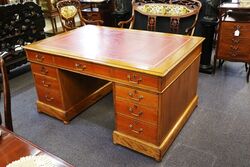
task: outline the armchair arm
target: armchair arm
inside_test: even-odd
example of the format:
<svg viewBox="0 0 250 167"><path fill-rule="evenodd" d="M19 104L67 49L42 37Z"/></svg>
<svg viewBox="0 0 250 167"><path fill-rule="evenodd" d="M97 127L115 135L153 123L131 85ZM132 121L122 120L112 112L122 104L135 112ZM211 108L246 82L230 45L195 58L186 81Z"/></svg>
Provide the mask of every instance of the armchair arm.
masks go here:
<svg viewBox="0 0 250 167"><path fill-rule="evenodd" d="M134 16L130 16L132 17L128 20L126 21L120 21L118 24L119 27L122 28L123 28L125 24L130 24L129 27L129 29L132 29L134 25Z"/></svg>
<svg viewBox="0 0 250 167"><path fill-rule="evenodd" d="M196 24L198 19L198 15L197 13L194 21L193 24L189 27L185 29L185 33L188 35L193 36L195 29Z"/></svg>

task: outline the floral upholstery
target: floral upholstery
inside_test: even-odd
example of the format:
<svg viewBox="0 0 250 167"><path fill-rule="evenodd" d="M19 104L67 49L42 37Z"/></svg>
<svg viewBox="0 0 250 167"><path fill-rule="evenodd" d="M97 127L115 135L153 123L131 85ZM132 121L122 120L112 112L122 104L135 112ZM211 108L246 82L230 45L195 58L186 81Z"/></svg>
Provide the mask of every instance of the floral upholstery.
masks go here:
<svg viewBox="0 0 250 167"><path fill-rule="evenodd" d="M60 12L63 18L68 19L75 17L77 13L77 8L75 6L71 5L72 6L66 6L62 7Z"/></svg>
<svg viewBox="0 0 250 167"><path fill-rule="evenodd" d="M146 5L138 6L137 10L142 11L140 12L146 13L152 15L172 16L180 16L185 15L191 12L191 10L187 8L187 7L183 5L171 4L144 4Z"/></svg>

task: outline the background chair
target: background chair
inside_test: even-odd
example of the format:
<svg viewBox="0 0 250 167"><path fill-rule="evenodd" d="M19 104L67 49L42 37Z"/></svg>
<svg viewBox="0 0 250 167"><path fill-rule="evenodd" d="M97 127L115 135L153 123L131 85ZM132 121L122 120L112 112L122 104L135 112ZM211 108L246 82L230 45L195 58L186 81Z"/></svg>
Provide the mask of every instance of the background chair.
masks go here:
<svg viewBox="0 0 250 167"><path fill-rule="evenodd" d="M130 19L126 21L122 21L118 23L118 26L122 27L126 24L129 24L129 28L154 31L173 33L176 33L186 35L193 35L195 30L195 28L198 18L199 12L201 8L202 5L200 1L196 0L185 0L171 1L167 3L154 3L137 2L134 0L132 0L132 15ZM154 14L140 11L140 6L144 5L147 4L151 5L158 4L156 5L162 4L163 6L167 4L174 6L175 5L182 5L188 8L192 12L186 13L188 14L176 15L168 15Z"/></svg>
<svg viewBox="0 0 250 167"><path fill-rule="evenodd" d="M57 0L37 0L37 5L38 3L40 7L41 6L43 13L44 11L44 16L45 18L49 18L51 22L53 34L59 33L58 32L58 30L56 22L56 17L60 16L59 15L59 14L55 6Z"/></svg>
<svg viewBox="0 0 250 167"><path fill-rule="evenodd" d="M0 68L2 76L2 88L3 88L4 112L5 127L10 130L13 131L12 119L11 110L11 101L9 84L7 72L4 59L11 55L6 52L2 52L4 53L0 53ZM1 112L0 115L0 126L2 123Z"/></svg>
<svg viewBox="0 0 250 167"><path fill-rule="evenodd" d="M79 0L61 0L63 1L59 1L56 6L59 13L59 17L64 31L68 31L77 28L76 21L76 17L78 16L80 20L80 26L85 26L83 25L89 24L102 25L104 21L100 20L88 20L84 18L83 17L81 13L81 5Z"/></svg>

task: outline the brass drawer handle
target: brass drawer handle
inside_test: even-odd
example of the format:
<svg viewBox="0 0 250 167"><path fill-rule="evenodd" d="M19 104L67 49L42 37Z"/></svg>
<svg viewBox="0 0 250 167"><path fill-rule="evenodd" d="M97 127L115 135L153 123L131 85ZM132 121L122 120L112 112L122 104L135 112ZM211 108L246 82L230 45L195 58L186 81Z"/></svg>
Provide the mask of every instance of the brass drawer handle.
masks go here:
<svg viewBox="0 0 250 167"><path fill-rule="evenodd" d="M237 46L231 45L230 47L231 49L236 51L237 50L239 49L239 46Z"/></svg>
<svg viewBox="0 0 250 167"><path fill-rule="evenodd" d="M78 64L80 63L75 63L75 67L77 70L81 70L81 71L86 69L86 65Z"/></svg>
<svg viewBox="0 0 250 167"><path fill-rule="evenodd" d="M240 40L241 39L237 39L233 38L232 41L234 44L239 44Z"/></svg>
<svg viewBox="0 0 250 167"><path fill-rule="evenodd" d="M143 95L139 95L136 97L134 97L137 92L136 89L134 92L136 93L133 93L129 92L128 95L129 95L131 100L138 101L138 102L142 100L144 97Z"/></svg>
<svg viewBox="0 0 250 167"><path fill-rule="evenodd" d="M44 56L39 54L35 54L37 55L35 56L37 61L42 62L44 60Z"/></svg>
<svg viewBox="0 0 250 167"><path fill-rule="evenodd" d="M48 74L48 70L43 66L42 65L40 72L42 73L40 74L47 75Z"/></svg>
<svg viewBox="0 0 250 167"><path fill-rule="evenodd" d="M140 76L135 75L137 74L132 74L132 77L130 74L128 75L127 76L129 82L134 84L138 84L142 81L142 77Z"/></svg>
<svg viewBox="0 0 250 167"><path fill-rule="evenodd" d="M51 84L47 84L44 80L42 82L43 86L48 88L48 86L49 88Z"/></svg>
<svg viewBox="0 0 250 167"><path fill-rule="evenodd" d="M45 95L45 97L46 101L50 102L54 100L54 98L52 97L47 96L49 95Z"/></svg>
<svg viewBox="0 0 250 167"><path fill-rule="evenodd" d="M132 107L129 107L129 110L131 114L132 115L136 117L138 117L143 114L143 113L144 112L140 111L137 113L134 112L134 108L136 108L138 107L136 105L133 109Z"/></svg>
<svg viewBox="0 0 250 167"><path fill-rule="evenodd" d="M131 130L133 132L137 134L139 134L143 132L143 128L139 128L138 130L134 129L133 125L131 124L130 123L129 127Z"/></svg>

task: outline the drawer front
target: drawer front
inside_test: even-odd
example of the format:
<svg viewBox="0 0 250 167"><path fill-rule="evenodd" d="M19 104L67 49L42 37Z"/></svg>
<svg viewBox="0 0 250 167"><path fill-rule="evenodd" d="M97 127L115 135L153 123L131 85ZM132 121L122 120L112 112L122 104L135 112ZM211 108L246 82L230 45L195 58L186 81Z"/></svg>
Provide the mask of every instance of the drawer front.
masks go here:
<svg viewBox="0 0 250 167"><path fill-rule="evenodd" d="M132 136L150 143L157 144L156 142L157 140L157 127L146 123L143 123L135 119L132 119L128 117L122 115L118 113L116 113L116 130L122 133Z"/></svg>
<svg viewBox="0 0 250 167"><path fill-rule="evenodd" d="M220 45L218 53L218 58L224 59L228 59L232 61L240 61L249 62L250 60L250 47L246 47L246 43L247 45L249 40L245 38L235 38L225 37L221 37L220 41Z"/></svg>
<svg viewBox="0 0 250 167"><path fill-rule="evenodd" d="M42 86L38 86L38 85L36 86L37 92L37 93L39 101L40 101L49 105L59 108L63 109L63 105L61 97L61 94L59 90L44 89L44 87Z"/></svg>
<svg viewBox="0 0 250 167"><path fill-rule="evenodd" d="M245 23L229 22L222 22L221 25L220 32L220 36L223 37L231 37L231 38L235 36L235 34L234 36L236 30L239 30L239 36L243 38L248 38L249 40L250 36L250 31L249 33L250 27L250 23Z"/></svg>
<svg viewBox="0 0 250 167"><path fill-rule="evenodd" d="M96 76L96 77L100 76L109 78L113 77L110 75L112 75L111 68L103 65L94 64L94 65L90 63L78 60L71 59L67 58L55 57L55 62L59 67L69 69L75 71L79 71L77 72L92 74Z"/></svg>
<svg viewBox="0 0 250 167"><path fill-rule="evenodd" d="M152 124L157 125L157 109L149 107L148 107L141 105L136 104L138 103L131 102L127 100L122 98L117 98L117 96L115 102L116 112L121 113L128 116L138 119L142 121L147 122Z"/></svg>
<svg viewBox="0 0 250 167"><path fill-rule="evenodd" d="M58 82L56 79L51 78L39 75L34 75L35 82L37 86L44 88L42 89L55 90L60 90Z"/></svg>
<svg viewBox="0 0 250 167"><path fill-rule="evenodd" d="M56 65L61 67L64 68L71 70L85 73L86 71L87 73L93 71L93 65L90 63L79 60L76 60L68 58L55 57L54 60Z"/></svg>
<svg viewBox="0 0 250 167"><path fill-rule="evenodd" d="M44 63L49 64L53 64L53 57L50 55L38 52L32 51L27 51L27 57L29 61L33 62Z"/></svg>
<svg viewBox="0 0 250 167"><path fill-rule="evenodd" d="M158 77L148 75L135 72L124 70L119 69L115 69L114 72L114 77L117 79L127 82L129 84L139 86L146 86L150 87L155 90L158 90L159 86L159 81Z"/></svg>
<svg viewBox="0 0 250 167"><path fill-rule="evenodd" d="M154 94L146 92L132 88L118 85L116 83L115 88L116 97L117 96L122 97L128 99L132 102L135 102L139 104L144 104L144 105L156 108L158 108L158 98L157 94Z"/></svg>
<svg viewBox="0 0 250 167"><path fill-rule="evenodd" d="M57 69L52 67L47 66L34 63L31 63L32 72L36 74L44 75L45 76L49 76L55 78L57 78Z"/></svg>

